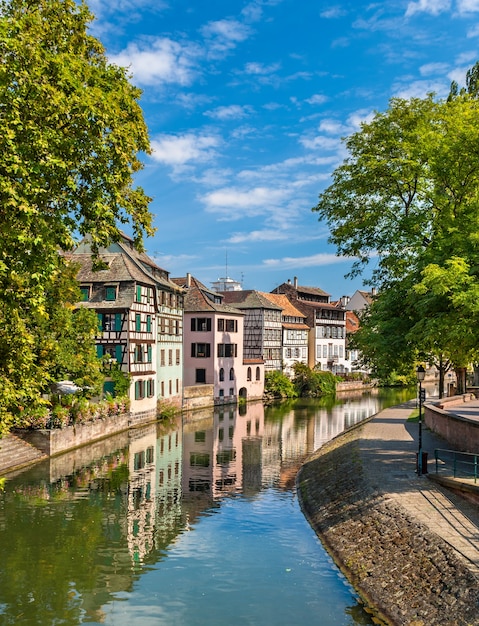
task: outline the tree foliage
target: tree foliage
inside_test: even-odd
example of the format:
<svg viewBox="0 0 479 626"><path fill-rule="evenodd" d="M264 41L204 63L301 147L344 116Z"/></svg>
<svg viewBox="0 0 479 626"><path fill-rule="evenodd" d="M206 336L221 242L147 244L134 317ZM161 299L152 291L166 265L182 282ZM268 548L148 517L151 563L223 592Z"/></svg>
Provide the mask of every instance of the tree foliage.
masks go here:
<svg viewBox="0 0 479 626"><path fill-rule="evenodd" d="M351 274L359 274L372 258L376 264L370 281L379 288L380 297L362 321L363 328L356 339L379 370L389 361L390 366L403 359L410 364L421 353L444 364L451 361L457 370L478 358L473 329L478 323L479 267L479 127L477 123L479 112L478 88L479 68L477 63L467 74L466 89L459 90L453 83L448 100L440 100L431 95L423 99L392 99L386 112L380 113L345 141L350 156L334 171L332 184L321 194L315 210L328 224L339 253L356 258Z"/></svg>
<svg viewBox="0 0 479 626"><path fill-rule="evenodd" d="M33 402L46 382L68 370L79 379L96 377L90 356L75 350L73 335L92 338L84 312L71 317L69 287L57 288L67 273L61 252L72 249L75 237L90 234L93 250L119 238L121 225L130 223L136 243L141 250L143 234L152 234L152 217L148 209L149 199L141 188L134 186L133 176L142 166L137 154L149 152L149 139L139 103L140 91L130 84L126 71L108 62L102 44L86 32L92 16L85 4L69 0L2 0L0 4L0 115L2 130L0 140L0 422L6 428L20 405ZM58 328L74 322L77 330L69 336L55 345Z"/></svg>

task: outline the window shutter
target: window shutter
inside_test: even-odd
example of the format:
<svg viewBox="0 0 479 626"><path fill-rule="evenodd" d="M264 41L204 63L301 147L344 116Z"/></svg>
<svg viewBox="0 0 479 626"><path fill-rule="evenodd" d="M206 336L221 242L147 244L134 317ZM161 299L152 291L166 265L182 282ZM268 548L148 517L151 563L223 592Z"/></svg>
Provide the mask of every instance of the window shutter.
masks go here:
<svg viewBox="0 0 479 626"><path fill-rule="evenodd" d="M148 345L147 352L147 362L150 363L152 362L152 346L150 345Z"/></svg>
<svg viewBox="0 0 479 626"><path fill-rule="evenodd" d="M115 358L118 364L121 365L123 357L122 350L122 346L118 344L116 345L115 346Z"/></svg>
<svg viewBox="0 0 479 626"><path fill-rule="evenodd" d="M103 315L102 313L98 313L97 315L98 321L98 328L99 334L102 334L103 332Z"/></svg>
<svg viewBox="0 0 479 626"><path fill-rule="evenodd" d="M122 314L120 313L116 313L115 316L115 330L116 332L120 332L122 328Z"/></svg>
<svg viewBox="0 0 479 626"><path fill-rule="evenodd" d="M103 346L98 344L96 346L97 357L100 358L103 356Z"/></svg>

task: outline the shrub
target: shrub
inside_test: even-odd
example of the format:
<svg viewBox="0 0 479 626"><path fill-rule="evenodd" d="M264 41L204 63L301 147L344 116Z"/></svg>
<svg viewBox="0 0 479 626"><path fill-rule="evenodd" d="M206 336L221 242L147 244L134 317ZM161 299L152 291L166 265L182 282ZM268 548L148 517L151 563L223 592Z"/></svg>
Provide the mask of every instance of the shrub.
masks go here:
<svg viewBox="0 0 479 626"><path fill-rule="evenodd" d="M286 375L279 371L271 371L265 373L265 395L274 398L294 398L298 396L297 390L290 379Z"/></svg>
<svg viewBox="0 0 479 626"><path fill-rule="evenodd" d="M336 376L331 372L312 369L300 362L294 364L293 368L294 372L293 382L297 392L300 397L316 397L324 395L334 394L336 390Z"/></svg>

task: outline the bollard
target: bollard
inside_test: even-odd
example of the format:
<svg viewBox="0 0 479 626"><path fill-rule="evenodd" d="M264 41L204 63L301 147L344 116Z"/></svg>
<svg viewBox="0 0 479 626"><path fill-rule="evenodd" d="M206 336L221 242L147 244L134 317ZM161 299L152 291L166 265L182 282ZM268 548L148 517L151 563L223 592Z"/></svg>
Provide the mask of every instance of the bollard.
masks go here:
<svg viewBox="0 0 479 626"><path fill-rule="evenodd" d="M428 452L423 451L422 454L422 465L421 470L422 470L421 474L427 474L428 472L427 468L428 456ZM418 461L419 457L419 453L417 451L416 454L416 473L420 474L419 473L419 465Z"/></svg>

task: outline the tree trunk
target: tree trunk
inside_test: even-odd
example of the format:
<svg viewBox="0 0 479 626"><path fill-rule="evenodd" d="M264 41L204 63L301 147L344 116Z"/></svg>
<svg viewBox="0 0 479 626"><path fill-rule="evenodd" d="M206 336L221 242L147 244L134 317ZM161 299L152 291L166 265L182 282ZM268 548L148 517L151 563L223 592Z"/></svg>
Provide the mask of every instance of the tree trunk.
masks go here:
<svg viewBox="0 0 479 626"><path fill-rule="evenodd" d="M456 395L460 395L466 393L466 376L467 368L463 367L455 368L456 378Z"/></svg>

